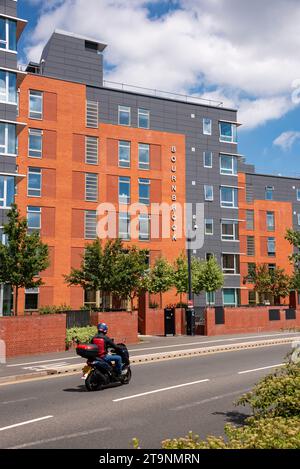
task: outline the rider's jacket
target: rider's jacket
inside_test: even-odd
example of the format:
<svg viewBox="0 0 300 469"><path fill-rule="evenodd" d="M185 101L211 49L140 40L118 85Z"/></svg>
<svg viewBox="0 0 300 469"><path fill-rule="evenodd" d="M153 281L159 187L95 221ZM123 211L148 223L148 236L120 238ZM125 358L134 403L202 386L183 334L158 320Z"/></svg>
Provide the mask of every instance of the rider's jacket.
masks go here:
<svg viewBox="0 0 300 469"><path fill-rule="evenodd" d="M97 335L96 335L92 338L91 343L97 345L98 347L98 356L99 358L103 358L107 353L107 351L108 347L112 348L116 351L118 351L118 347L117 346L112 339L111 340L108 336L101 332L98 332Z"/></svg>

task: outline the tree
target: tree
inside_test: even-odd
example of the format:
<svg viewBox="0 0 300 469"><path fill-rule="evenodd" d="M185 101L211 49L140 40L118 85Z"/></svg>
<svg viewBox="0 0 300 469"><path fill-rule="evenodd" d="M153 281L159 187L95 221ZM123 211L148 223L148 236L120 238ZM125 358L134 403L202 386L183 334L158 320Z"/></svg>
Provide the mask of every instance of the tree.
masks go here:
<svg viewBox="0 0 300 469"><path fill-rule="evenodd" d="M28 233L27 219L21 217L16 204L13 204L7 215L8 219L8 223L4 225L3 231L7 238L7 243L4 245L0 242L0 283L10 284L15 289L14 308L14 314L18 315L18 294L20 288L34 288L43 285L40 275L50 264L48 246L41 241L39 233L35 232L31 234Z"/></svg>
<svg viewBox="0 0 300 469"><path fill-rule="evenodd" d="M188 291L188 266L186 257L184 253L182 252L179 257L175 260L174 266L173 279L174 285L178 294L180 295L180 303L182 306L182 295L187 293Z"/></svg>
<svg viewBox="0 0 300 469"><path fill-rule="evenodd" d="M286 298L290 293L293 287L293 282L291 277L285 273L285 270L280 268L270 269L271 289L271 293L275 299L276 304L279 299L280 304L280 298Z"/></svg>
<svg viewBox="0 0 300 469"><path fill-rule="evenodd" d="M135 246L131 246L117 255L116 259L115 268L116 268L115 272L114 293L120 296L121 298L126 299L130 298L131 306L131 310L133 310L133 306L134 298L145 289L147 284L146 277L146 273L148 269L147 256L148 258L148 251L139 249Z"/></svg>
<svg viewBox="0 0 300 469"><path fill-rule="evenodd" d="M202 290L208 293L213 293L223 287L224 283L224 276L221 268L217 262L216 258L213 256L203 263L200 270L199 281L201 282ZM209 306L210 304L210 294L209 296Z"/></svg>
<svg viewBox="0 0 300 469"><path fill-rule="evenodd" d="M174 284L174 272L172 267L164 257L158 257L155 262L154 266L150 270L148 278L148 292L155 294L160 294L160 307L162 307L162 294L169 290Z"/></svg>
<svg viewBox="0 0 300 469"><path fill-rule="evenodd" d="M295 268L295 270L300 270L300 231L296 231L291 229L288 229L286 233L285 239L295 248L296 252L289 257L290 261L294 264Z"/></svg>
<svg viewBox="0 0 300 469"><path fill-rule="evenodd" d="M292 288L292 279L285 273L284 269L277 268L273 269L269 269L268 264L262 264L256 266L246 278L252 283L254 284L254 289L258 294L261 301L264 296L268 295L272 295L276 302L281 296L284 298L288 296Z"/></svg>

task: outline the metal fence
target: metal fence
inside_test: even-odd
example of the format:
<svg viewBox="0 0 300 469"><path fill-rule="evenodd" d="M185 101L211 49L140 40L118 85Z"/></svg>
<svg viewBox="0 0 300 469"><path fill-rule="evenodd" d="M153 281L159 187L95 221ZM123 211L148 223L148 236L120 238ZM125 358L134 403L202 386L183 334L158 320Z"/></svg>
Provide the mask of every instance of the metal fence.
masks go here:
<svg viewBox="0 0 300 469"><path fill-rule="evenodd" d="M88 310L70 310L72 311L67 311L65 312L66 316L66 328L68 329L76 327L85 327L91 325L91 312Z"/></svg>

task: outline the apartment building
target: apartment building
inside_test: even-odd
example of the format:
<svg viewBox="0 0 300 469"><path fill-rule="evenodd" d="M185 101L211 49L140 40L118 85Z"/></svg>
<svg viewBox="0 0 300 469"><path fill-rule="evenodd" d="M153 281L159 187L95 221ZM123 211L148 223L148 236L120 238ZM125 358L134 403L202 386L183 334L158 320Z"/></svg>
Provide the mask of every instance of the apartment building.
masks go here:
<svg viewBox="0 0 300 469"><path fill-rule="evenodd" d="M186 249L186 237L180 233L178 209L190 203L194 217L186 223L197 222L197 204L204 204L204 244L193 249L193 255L206 260L213 253L221 265L225 276L225 287L211 296L201 295L194 300L197 307L209 303L219 305L247 304L253 302L253 287L244 280L253 263L265 262L290 269L286 256L291 249L283 238L287 227L297 227L300 220L300 180L256 174L253 166L247 164L238 151L238 122L236 110L226 108L222 103L104 81L103 56L107 45L96 40L56 29L49 39L38 63L29 63L25 72L17 70L17 56L14 50L14 64L5 62L4 73L15 74L20 113L17 118L17 104L0 103L4 118L4 127L7 136L14 130L18 138L18 156L15 148L11 155L1 151L1 193L10 194L1 209L2 221L14 197L13 186L17 183L16 201L23 215L27 217L29 230L38 230L49 247L51 265L43 274L44 285L38 289L24 291L20 296L19 310L33 310L40 306L65 303L78 310L84 303L97 302L97 296L86 296L81 288L66 286L63 275L70 273L71 267L79 267L85 245L97 238L97 224L103 214L114 216L116 233L125 243L134 244L149 251L149 262L153 263L157 256L164 255L172 262ZM163 234L163 214L150 212L131 213L132 203L150 206L164 204L171 206L168 222L169 236ZM16 41L25 22L16 18L16 12L5 8L16 8L16 1L9 0L0 2L0 16L16 23ZM164 296L164 304L177 302L173 294ZM3 60L10 60L11 50L2 49ZM5 77L7 93L13 89ZM1 311L8 315L9 305ZM7 304L12 301L9 289ZM159 227L158 233L152 229L154 225Z"/></svg>

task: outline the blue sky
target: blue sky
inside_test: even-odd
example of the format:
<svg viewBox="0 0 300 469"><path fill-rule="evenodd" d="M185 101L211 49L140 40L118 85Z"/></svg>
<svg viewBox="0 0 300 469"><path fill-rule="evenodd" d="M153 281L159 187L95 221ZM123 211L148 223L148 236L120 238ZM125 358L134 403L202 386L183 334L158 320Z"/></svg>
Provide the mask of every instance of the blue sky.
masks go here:
<svg viewBox="0 0 300 469"><path fill-rule="evenodd" d="M238 0L176 0L172 1L116 0L18 0L18 16L27 19L29 23L20 42L21 61L38 60L42 47L55 27L89 35L109 44L105 56L107 65L106 78L115 81L185 93L198 93L205 97L224 100L226 104L240 109L239 120L244 124L239 133L239 153L245 155L249 163L255 164L258 172L296 176L300 176L300 105L292 101L293 82L300 78L299 39L297 34L300 17L300 4L294 0L254 0L248 5ZM261 13L257 17L258 7Z"/></svg>

